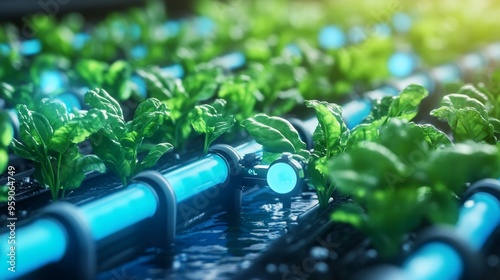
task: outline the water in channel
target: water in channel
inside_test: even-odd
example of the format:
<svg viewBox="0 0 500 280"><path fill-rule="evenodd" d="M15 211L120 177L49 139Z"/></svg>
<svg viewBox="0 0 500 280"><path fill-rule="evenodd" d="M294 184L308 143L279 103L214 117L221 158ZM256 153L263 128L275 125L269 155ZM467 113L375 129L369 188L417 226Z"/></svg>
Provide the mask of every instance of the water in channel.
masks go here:
<svg viewBox="0 0 500 280"><path fill-rule="evenodd" d="M160 261L154 253L144 255L131 262L109 271L102 272L98 275L97 280L179 279L229 279L237 272L248 267L255 258L262 254L272 241L283 235L288 227L295 224L298 216L317 204L317 197L312 193L305 193L301 196L293 198L291 209L283 209L282 204L267 187L244 195L240 213L219 212L212 215L202 222L178 232L175 243L173 247L170 261Z"/></svg>

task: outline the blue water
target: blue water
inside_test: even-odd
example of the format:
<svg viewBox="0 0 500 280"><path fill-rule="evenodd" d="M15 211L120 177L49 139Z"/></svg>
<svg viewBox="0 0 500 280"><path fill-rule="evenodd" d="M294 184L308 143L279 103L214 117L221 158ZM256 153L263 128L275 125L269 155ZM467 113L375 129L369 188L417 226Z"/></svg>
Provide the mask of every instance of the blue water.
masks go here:
<svg viewBox="0 0 500 280"><path fill-rule="evenodd" d="M101 273L97 279L102 280L123 279L228 279L241 270L249 267L254 259L258 257L270 244L271 242L284 234L288 226L295 225L299 215L317 204L317 197L311 193L292 199L292 209L283 209L282 204L269 189L265 188L256 192L244 195L241 211L237 213L220 212L212 215L200 223L178 232L172 255L172 262L160 259L152 253L144 255L134 261L109 271Z"/></svg>

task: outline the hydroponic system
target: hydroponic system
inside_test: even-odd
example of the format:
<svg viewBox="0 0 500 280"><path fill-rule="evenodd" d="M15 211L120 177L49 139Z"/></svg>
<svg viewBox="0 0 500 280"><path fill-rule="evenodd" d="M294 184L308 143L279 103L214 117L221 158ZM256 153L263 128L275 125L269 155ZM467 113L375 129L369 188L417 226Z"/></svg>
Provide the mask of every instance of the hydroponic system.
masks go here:
<svg viewBox="0 0 500 280"><path fill-rule="evenodd" d="M180 3L172 1L1 1L0 7L0 279L389 279L498 279L500 269L500 39L497 5L493 0L467 1L330 0L220 1L197 0Z"/></svg>

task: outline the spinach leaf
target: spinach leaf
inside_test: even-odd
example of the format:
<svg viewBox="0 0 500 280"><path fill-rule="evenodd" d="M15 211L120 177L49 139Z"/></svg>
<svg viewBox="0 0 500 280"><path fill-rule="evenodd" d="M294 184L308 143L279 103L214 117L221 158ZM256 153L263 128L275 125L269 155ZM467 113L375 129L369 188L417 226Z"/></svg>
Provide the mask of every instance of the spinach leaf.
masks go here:
<svg viewBox="0 0 500 280"><path fill-rule="evenodd" d="M138 157L139 151L145 139L152 137L159 128L168 119L170 112L167 106L156 98L151 98L141 102L135 112L134 117L131 121L125 122L120 104L103 89L96 89L88 92L85 96L85 102L96 110L104 111L107 117L103 125L98 132L90 137L94 153L103 160L107 167L118 176L124 185L128 182L130 178L145 169L152 167L162 155L172 148L172 145L168 143L161 143L152 147L146 157L140 161Z"/></svg>
<svg viewBox="0 0 500 280"><path fill-rule="evenodd" d="M243 75L239 75L234 77L229 77L222 82L218 93L218 97L227 100L228 104L228 112L234 115L237 121L241 121L251 116L255 112L254 108L258 100L262 100L263 98L257 88L256 84L249 76Z"/></svg>
<svg viewBox="0 0 500 280"><path fill-rule="evenodd" d="M65 196L66 190L78 188L89 171L105 172L106 168L100 159L92 155L83 156L78 149L77 145L100 130L104 125L106 117L103 111L95 109L89 111L80 112L77 116L68 113L65 106L58 102L54 102L44 99L41 103L38 112L29 110L27 106L21 104L16 106L20 122L20 141L14 139L11 145L13 152L21 157L34 161L35 169L35 178L43 185L50 189L53 201Z"/></svg>
<svg viewBox="0 0 500 280"><path fill-rule="evenodd" d="M454 223L458 216L459 201L457 197L463 194L465 183L488 177L498 177L500 173L500 157L497 147L491 145L466 142L453 145L444 134L432 126L409 123L403 119L393 118L378 128L379 136L375 142L362 141L318 168L329 173L330 178L335 184L340 193L351 196L355 206L343 207L331 215L334 220L349 223L367 233L372 239L374 245L383 256L394 255L399 249L405 234L415 229L424 221L435 223Z"/></svg>
<svg viewBox="0 0 500 280"><path fill-rule="evenodd" d="M342 118L342 110L340 106L332 103L322 102L314 100L306 101L306 106L315 109L317 118L319 122L319 124L313 135L313 138L319 147L324 147L324 151L321 152L321 156L325 156L329 158L343 151L345 148L350 135L350 132Z"/></svg>
<svg viewBox="0 0 500 280"><path fill-rule="evenodd" d="M0 98L4 99L8 105L14 107L18 104L24 104L30 109L35 109L37 103L39 99L39 92L34 88L33 84L29 84L23 85L17 87L13 87L11 84L0 82Z"/></svg>
<svg viewBox="0 0 500 280"><path fill-rule="evenodd" d="M113 93L113 97L121 101L127 100L132 94L132 85L130 80L132 73L132 68L128 63L122 60L115 61L114 63L110 64L96 60L90 59L82 59L76 63L75 70L77 75L88 88L103 88Z"/></svg>
<svg viewBox="0 0 500 280"><path fill-rule="evenodd" d="M416 85L410 85L402 90L399 95L393 98L393 102L389 105L387 117L393 117L401 119L405 119L409 121L413 119L417 115L419 106L421 102L424 98L428 96L428 90L422 86Z"/></svg>
<svg viewBox="0 0 500 280"><path fill-rule="evenodd" d="M244 120L240 123L258 143L262 145L265 153L273 153L277 155L278 158L281 153L288 152L294 154L307 154L306 145L301 139L296 129L287 121L279 117L271 117L264 114L258 114L253 117Z"/></svg>
<svg viewBox="0 0 500 280"><path fill-rule="evenodd" d="M447 121L451 128L455 139L460 142L467 140L482 141L489 143L496 143L495 131L493 125L489 123L488 111L484 105L476 99L468 97L467 95L461 94L449 94L442 99L440 108L431 111L431 115Z"/></svg>
<svg viewBox="0 0 500 280"><path fill-rule="evenodd" d="M192 130L190 123L189 114L199 103L210 99L215 95L222 80L222 73L220 68L207 66L200 66L182 80L169 76L166 72L157 67L138 70L138 73L145 79L149 96L157 98L164 103L171 109L171 113L170 118L166 120L167 125L163 126L157 133L157 137L163 141L172 142L179 149L183 148L191 134Z"/></svg>
<svg viewBox="0 0 500 280"><path fill-rule="evenodd" d="M348 148L355 147L362 141L379 141L379 129L385 125L390 121L394 119L398 119L410 121L417 115L420 104L425 97L428 96L428 92L424 87L417 85L409 85L396 96L387 96L377 100L374 100L372 109L369 115L364 119L362 123L352 129L350 138L348 142Z"/></svg>
<svg viewBox="0 0 500 280"><path fill-rule="evenodd" d="M225 109L227 102L222 99L217 99L211 105L207 104L196 106L191 112L189 118L194 130L205 135L204 148L204 153L207 153L210 144L222 134L229 131L234 126L235 120L233 116L228 114Z"/></svg>

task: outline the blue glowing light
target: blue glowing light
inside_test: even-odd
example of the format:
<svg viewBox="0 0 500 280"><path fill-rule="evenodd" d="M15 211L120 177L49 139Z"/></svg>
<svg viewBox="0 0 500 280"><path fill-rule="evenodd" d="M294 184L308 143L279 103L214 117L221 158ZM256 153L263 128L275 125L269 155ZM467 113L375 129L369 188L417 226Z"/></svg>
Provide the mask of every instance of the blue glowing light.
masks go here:
<svg viewBox="0 0 500 280"><path fill-rule="evenodd" d="M78 50L82 49L85 44L90 40L90 35L86 33L80 32L82 33L78 33L74 36L72 44L74 48Z"/></svg>
<svg viewBox="0 0 500 280"><path fill-rule="evenodd" d="M35 39L31 39L31 40L22 41L20 50L21 54L27 56L34 55L40 52L42 48L41 42L39 40Z"/></svg>
<svg viewBox="0 0 500 280"><path fill-rule="evenodd" d="M438 242L434 242L426 244L408 258L403 264L403 268L411 278L413 280L424 280L459 279L463 270L463 266L461 258L458 252L449 245Z"/></svg>
<svg viewBox="0 0 500 280"><path fill-rule="evenodd" d="M486 48L486 52L489 57L490 57L495 61L499 61L500 59L500 43L497 43L490 45Z"/></svg>
<svg viewBox="0 0 500 280"><path fill-rule="evenodd" d="M348 32L348 37L350 42L354 44L358 44L361 43L366 40L367 36L366 32L364 31L362 27L358 26L353 26L355 27L350 28Z"/></svg>
<svg viewBox="0 0 500 280"><path fill-rule="evenodd" d="M234 70L240 68L244 66L246 62L246 59L243 53L238 52L234 52L234 53L227 54L221 57L215 59L214 62L217 65L229 70Z"/></svg>
<svg viewBox="0 0 500 280"><path fill-rule="evenodd" d="M57 101L63 104L64 104L68 111L68 112L72 112L75 110L81 110L82 108L80 101L75 95L68 93L64 93L66 94L60 94L53 98L54 101Z"/></svg>
<svg viewBox="0 0 500 280"><path fill-rule="evenodd" d="M281 161L270 166L267 173L267 182L269 187L275 192L279 194L285 194L289 193L294 190L297 185L297 174L294 168L290 165Z"/></svg>
<svg viewBox="0 0 500 280"><path fill-rule="evenodd" d="M487 65L486 59L482 54L478 53L471 53L473 54L469 54L464 57L463 56L462 62L464 67L471 70L478 70L483 68Z"/></svg>
<svg viewBox="0 0 500 280"><path fill-rule="evenodd" d="M132 24L129 31L132 38L132 40L139 40L141 36L142 31L140 26L137 24Z"/></svg>
<svg viewBox="0 0 500 280"><path fill-rule="evenodd" d="M141 45L134 46L131 50L130 53L132 57L132 58L137 59L141 59L145 58L148 52L148 51L147 47L141 44Z"/></svg>
<svg viewBox="0 0 500 280"><path fill-rule="evenodd" d="M493 196L487 193L475 193L467 200L461 208L459 218L455 228L456 233L468 243L476 252L479 251L500 223L500 202ZM426 244L408 258L403 265L403 269L416 280L421 279L459 279L464 270L464 265L458 252L448 244L436 242Z"/></svg>
<svg viewBox="0 0 500 280"><path fill-rule="evenodd" d="M42 72L40 79L40 86L42 93L47 94L51 94L61 89L65 86L65 81L66 79L63 73L59 71L55 70L47 70Z"/></svg>
<svg viewBox="0 0 500 280"><path fill-rule="evenodd" d="M432 74L435 79L441 83L449 83L459 81L461 78L461 73L460 69L457 65L453 64L447 64L445 65L439 66L432 70Z"/></svg>
<svg viewBox="0 0 500 280"><path fill-rule="evenodd" d="M346 40L345 35L341 29L338 26L334 25L329 25L321 29L318 36L319 43L322 48L329 49L336 49L342 47L346 44Z"/></svg>
<svg viewBox="0 0 500 280"><path fill-rule="evenodd" d="M176 64L165 67L163 67L162 70L172 77L181 78L184 76L184 68L179 64Z"/></svg>
<svg viewBox="0 0 500 280"><path fill-rule="evenodd" d="M147 96L147 86L145 80L141 77L137 75L133 75L131 78L131 81L137 88L138 93L141 97L146 98Z"/></svg>
<svg viewBox="0 0 500 280"><path fill-rule="evenodd" d="M285 49L286 52L295 56L301 56L302 53L300 49L297 45L293 44L290 44L286 46Z"/></svg>
<svg viewBox="0 0 500 280"><path fill-rule="evenodd" d="M397 13L393 15L392 23L395 30L399 33L405 33L409 32L412 26L412 19L408 14L404 13Z"/></svg>
<svg viewBox="0 0 500 280"><path fill-rule="evenodd" d="M80 208L84 216L89 223L92 235L95 240L100 240L127 227L139 222L154 215L157 209L158 203L157 197L154 191L151 187L141 184L136 183L131 185L126 189L89 203L85 204Z"/></svg>
<svg viewBox="0 0 500 280"><path fill-rule="evenodd" d="M8 233L0 234L0 261L2 265L2 269L0 269L0 279L9 279L21 277L21 276L46 265L61 260L65 253L67 248L68 239L64 226L55 220L51 219L39 219L25 226L16 228L16 240L15 261L16 273L8 271L6 265L10 257L6 255L10 253L8 239Z"/></svg>
<svg viewBox="0 0 500 280"><path fill-rule="evenodd" d="M373 28L374 34L375 34L381 37L390 37L391 35L391 29L389 25L384 23L382 23L375 25Z"/></svg>
<svg viewBox="0 0 500 280"><path fill-rule="evenodd" d="M412 84L416 84L421 85L424 87L431 93L434 91L435 85L434 81L432 80L430 76L424 73L417 73L406 78L399 80L395 81L395 85L398 90L402 90L408 86Z"/></svg>
<svg viewBox="0 0 500 280"><path fill-rule="evenodd" d="M366 99L360 99L358 100L353 100L345 104L342 108L342 114L344 121L345 119L346 124L350 129L361 123L364 118L368 116L371 111L371 102Z"/></svg>
<svg viewBox="0 0 500 280"><path fill-rule="evenodd" d="M163 25L163 29L165 30L168 35L168 37L172 37L177 35L180 31L181 25L178 21L168 21Z"/></svg>
<svg viewBox="0 0 500 280"><path fill-rule="evenodd" d="M203 192L210 188L225 182L229 175L229 169L228 165L224 159L217 155L211 154L202 159L166 173L164 176L171 184L174 189L176 197L178 203Z"/></svg>
<svg viewBox="0 0 500 280"><path fill-rule="evenodd" d="M216 27L215 24L210 18L206 17L198 17L195 22L196 24L196 28L200 36L207 36L213 33L214 32Z"/></svg>
<svg viewBox="0 0 500 280"><path fill-rule="evenodd" d="M10 47L9 45L4 43L0 43L0 55L8 55L10 52Z"/></svg>
<svg viewBox="0 0 500 280"><path fill-rule="evenodd" d="M250 154L253 153L257 153L262 151L262 146L259 144L254 140L253 140L234 148L240 155Z"/></svg>
<svg viewBox="0 0 500 280"><path fill-rule="evenodd" d="M388 64L388 68L391 75L399 78L406 77L414 71L416 67L416 60L413 54L408 52L394 52L389 59Z"/></svg>
<svg viewBox="0 0 500 280"><path fill-rule="evenodd" d="M492 233L500 223L500 203L495 197L487 193L477 193L472 195L468 201L466 201L461 209L459 219L455 227L458 234L466 240L475 250L479 251Z"/></svg>

